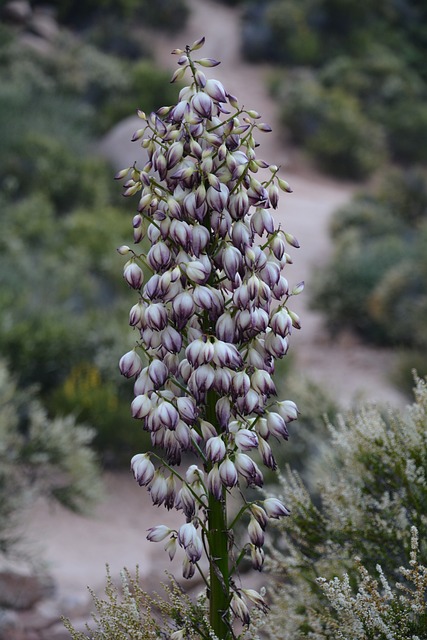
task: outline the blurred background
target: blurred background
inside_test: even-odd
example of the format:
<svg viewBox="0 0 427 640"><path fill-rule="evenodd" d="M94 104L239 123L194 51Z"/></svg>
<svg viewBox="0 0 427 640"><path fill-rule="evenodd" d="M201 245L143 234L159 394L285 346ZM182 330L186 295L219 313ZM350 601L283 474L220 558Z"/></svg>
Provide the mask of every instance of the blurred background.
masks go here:
<svg viewBox="0 0 427 640"><path fill-rule="evenodd" d="M275 129L266 160L277 162L276 151L286 173L295 178L293 204L286 203L286 229L297 234L302 247L303 276L298 278L300 254L295 253L294 279L308 281L300 309L304 328L278 378L286 380L279 394L296 400L303 410L299 428L282 458L303 469L313 451L303 430L324 434L322 415L334 416L342 405L353 406L359 392L371 401L386 400L401 406L410 399L414 371L427 375L427 6L423 0L380 0L372 4L355 0L224 0L89 0L81 4L66 0L0 0L0 547L4 557L22 556L27 525L15 524L17 514L42 494L76 511L95 503L104 483L117 511L128 498L131 515L141 493L132 494L120 471L128 466L131 455L145 448L144 433L130 417L131 384L118 374L117 361L134 341L125 326L133 299L122 278L122 260L115 248L129 241L133 208L112 178L116 169L134 162L136 151L129 152L136 108L150 111L176 100L177 87L168 83L174 62L168 52L205 34L212 49L205 53L221 60L228 88L239 97L242 88L245 106L259 110ZM53 537L51 518L62 518L58 531L72 535L73 516L62 510L51 513L42 503L30 514L36 536L46 537L58 578L65 546ZM104 501L98 524L104 528L111 514ZM136 521L127 547L140 537L140 523ZM102 557L100 573L109 557Z"/></svg>

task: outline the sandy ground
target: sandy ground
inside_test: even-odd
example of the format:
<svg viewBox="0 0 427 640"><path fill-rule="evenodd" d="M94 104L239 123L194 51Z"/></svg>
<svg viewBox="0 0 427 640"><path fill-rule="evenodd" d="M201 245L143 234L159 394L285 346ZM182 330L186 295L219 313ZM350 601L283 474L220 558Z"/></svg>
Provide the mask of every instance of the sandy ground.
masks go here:
<svg viewBox="0 0 427 640"><path fill-rule="evenodd" d="M223 82L227 90L237 96L241 103L260 112L263 120L273 126L274 132L260 136L260 156L266 160L282 166L282 175L292 186L294 194L283 194L277 217L285 229L297 236L302 248L293 252L294 262L286 275L292 284L304 280L309 284L312 271L324 263L330 252L331 247L327 229L332 212L339 206L348 201L355 189L354 185L334 182L295 162L279 137L275 106L266 89L266 69L262 66L249 66L240 60L238 42L239 12L207 0L191 0L193 15L184 33L174 37L157 37L153 44L157 59L164 67L173 70L176 59L169 54L172 48L185 46L204 34L207 40L202 54L222 60L222 65L206 72ZM176 521L176 514L154 509L145 490L138 487L129 474L106 475L106 497L90 518L73 515L61 509L51 511L44 505L37 505L32 512L30 523L32 538L40 541L61 593L83 593L88 584L98 590L104 584L105 562L110 564L113 576L124 566L132 568L139 562L143 576L161 575L166 566L163 544L148 543L145 539L147 526ZM344 405L349 405L357 395L372 401L385 402L400 406L407 403L390 384L386 378L394 356L389 352L365 347L349 336L330 339L324 330L321 318L307 308L307 296L301 295L292 307L301 315L303 329L292 336L291 347L296 363L297 375L304 375L320 382ZM117 126L102 142L101 150L119 169L128 166L140 157L141 148L129 140L140 121L132 117Z"/></svg>

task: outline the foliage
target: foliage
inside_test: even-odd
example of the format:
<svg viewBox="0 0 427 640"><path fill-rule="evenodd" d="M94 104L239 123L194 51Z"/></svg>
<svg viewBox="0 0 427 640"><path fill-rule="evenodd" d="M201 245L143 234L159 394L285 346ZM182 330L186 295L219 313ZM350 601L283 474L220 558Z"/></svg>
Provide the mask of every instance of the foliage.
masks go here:
<svg viewBox="0 0 427 640"><path fill-rule="evenodd" d="M160 0L155 4L147 0L88 0L83 4L77 4L70 0L52 0L52 4L58 11L60 20L66 24L85 26L90 22L106 15L111 15L117 20L142 20L150 26L165 30L174 31L183 28L190 12L184 0ZM32 5L44 4L43 0L33 0Z"/></svg>
<svg viewBox="0 0 427 640"><path fill-rule="evenodd" d="M22 508L39 495L47 496L74 510L82 511L89 507L99 497L100 489L99 473L93 451L90 447L94 432L86 427L77 425L72 417L49 419L33 389L20 390L2 361L0 367L0 552L8 556L22 552L17 535L18 516Z"/></svg>
<svg viewBox="0 0 427 640"><path fill-rule="evenodd" d="M303 143L307 150L317 161L321 167L341 177L363 178L370 174L385 158L385 148L382 130L363 115L355 98L338 87L327 91L311 74L295 72L289 75L280 92L280 101L282 105L281 118L288 131L291 140L299 144Z"/></svg>
<svg viewBox="0 0 427 640"><path fill-rule="evenodd" d="M97 432L93 442L106 461L117 463L134 449L137 434L129 428L128 391L116 387L116 409L107 415L101 404L117 379L117 367L112 367L111 356L119 353L117 325L120 307L125 296L117 271L118 259L116 249L128 224L122 208L122 199L115 188L111 167L93 153L93 139L99 126L108 126L114 113L99 119L98 108L108 113L107 104L116 105L117 95L130 97L134 88L145 78L143 100L154 108L162 96L155 69L145 73L145 62L134 64L135 78L123 61L103 53L66 31L61 31L61 45L53 56L40 55L22 46L16 38L3 39L0 46L0 134L2 141L0 160L0 216L2 228L0 259L2 278L0 290L0 348L21 389L35 384L50 415L63 415L68 412L91 424ZM77 371L82 371L90 358L100 377L92 408L83 384L77 386L73 394L63 392ZM27 114L31 104L31 119Z"/></svg>
<svg viewBox="0 0 427 640"><path fill-rule="evenodd" d="M427 294L425 285L427 276L427 198L427 176L424 170L414 168L406 171L393 170L386 174L381 183L370 191L357 195L351 203L342 208L335 214L332 225L332 232L336 245L334 254L329 264L318 273L314 286L313 307L325 311L331 331L348 326L361 333L364 337L378 343L427 350L427 337L425 321L427 306Z"/></svg>
<svg viewBox="0 0 427 640"><path fill-rule="evenodd" d="M72 412L80 421L97 426L93 441L93 446L97 451L102 453L103 464L128 465L130 452L141 445L141 439L145 436L134 429L134 424L128 408L130 397L128 390L118 386L112 378L93 364L80 359L71 370L61 386L57 386L47 399L47 404L50 410L56 415L65 415ZM148 447L148 437L146 439Z"/></svg>
<svg viewBox="0 0 427 640"><path fill-rule="evenodd" d="M149 60L143 60L133 64L129 70L129 85L125 91L110 98L109 103L105 105L102 116L106 123L110 125L123 119L133 112L136 113L137 108L142 108L149 112L154 111L164 104L172 104L176 96L176 87L170 84L170 73L157 70Z"/></svg>
<svg viewBox="0 0 427 640"><path fill-rule="evenodd" d="M66 629L70 632L72 640L145 640L156 640L164 637L173 640L200 640L201 636L217 639L209 624L207 616L206 596L202 594L195 598L191 598L176 581L173 577L169 576L169 584L162 584L166 597L144 591L140 584L138 567L133 577L127 569L122 571L120 587L115 584L107 567L107 578L105 590L106 597L102 600L90 589L96 612L93 616L95 628L88 623L86 632L77 631L68 619L64 621ZM252 624L247 632L241 635L241 640L259 640L256 624ZM257 618L258 625L263 623Z"/></svg>
<svg viewBox="0 0 427 640"><path fill-rule="evenodd" d="M307 148L322 168L338 176L362 178L375 171L378 165L389 159L405 164L427 161L427 79L423 58L427 41L425 29L421 26L426 17L426 8L416 0L394 3L386 1L372 5L345 0L271 0L265 3L247 2L242 29L244 54L251 60L270 59L281 66L277 79L282 88L278 95L283 107L283 125L290 138ZM373 158L369 157L369 139L373 139ZM310 71L310 81L301 73Z"/></svg>
<svg viewBox="0 0 427 640"><path fill-rule="evenodd" d="M383 415L378 408L368 406L342 417L335 426L330 425L330 440L326 442L323 456L317 468L320 498L315 504L297 474L290 471L283 480L283 491L293 514L291 518L278 524L280 536L272 566L280 578L273 597L270 632L280 629L279 637L300 638L389 638L425 637L426 610L425 606L427 548L426 544L427 472L427 383L419 378L415 390L415 402L405 411L389 410ZM400 627L402 635L390 636L384 630L387 623L396 633ZM399 572L403 578L403 587L394 585ZM380 570L381 588L376 584L373 577ZM411 569L398 569L410 562ZM356 624L358 631L349 629ZM335 576L349 574L340 579Z"/></svg>

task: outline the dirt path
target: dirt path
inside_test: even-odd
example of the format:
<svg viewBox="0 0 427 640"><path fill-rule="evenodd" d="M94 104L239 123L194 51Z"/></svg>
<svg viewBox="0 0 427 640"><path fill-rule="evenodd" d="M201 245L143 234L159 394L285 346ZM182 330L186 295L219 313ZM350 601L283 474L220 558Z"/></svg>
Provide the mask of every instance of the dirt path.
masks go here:
<svg viewBox="0 0 427 640"><path fill-rule="evenodd" d="M249 66L239 59L239 12L207 0L191 0L193 15L184 33L175 37L158 37L153 45L157 59L165 68L174 68L175 58L168 53L175 47L183 47L204 34L207 40L203 55L222 59L222 64L213 70L212 76L221 80L229 91L238 96L240 102L259 111L263 119L274 127L273 134L263 134L260 150L262 157L283 167L282 174L292 185L295 193L283 196L277 217L285 228L297 236L302 248L294 253L295 264L289 268L288 279L294 283L304 280L309 284L312 270L323 264L331 250L327 229L332 212L351 197L354 186L335 182L294 164L279 136L275 105L268 95L265 86L266 68ZM83 594L88 584L99 590L104 581L105 563L110 563L114 575L124 566L132 567L139 563L145 576L161 573L165 567L163 546L145 541L145 529L155 524L172 522L176 515L154 510L145 490L139 489L128 474L107 476L107 498L95 511L92 519L82 518L61 510L52 513L42 506L34 510L31 521L32 537L42 541L45 555L58 582L62 594L74 593ZM323 328L320 316L307 309L307 296L302 295L295 302L294 308L302 316L303 330L293 334L291 347L296 363L296 375L307 376L322 383L341 403L348 406L358 394L369 400L402 405L407 403L386 380L393 354L360 345L352 338L329 339ZM131 133L138 127L138 120L132 117L117 126L105 139L101 146L103 152L120 169L136 160L141 149L130 142Z"/></svg>

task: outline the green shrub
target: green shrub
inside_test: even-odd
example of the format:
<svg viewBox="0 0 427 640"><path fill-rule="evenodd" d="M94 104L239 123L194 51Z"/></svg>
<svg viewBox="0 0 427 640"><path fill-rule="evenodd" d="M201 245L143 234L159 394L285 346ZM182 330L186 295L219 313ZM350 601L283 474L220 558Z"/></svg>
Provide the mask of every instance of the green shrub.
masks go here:
<svg viewBox="0 0 427 640"><path fill-rule="evenodd" d="M166 30L175 31L183 27L189 14L189 10L184 0L160 0L155 4L147 0L87 0L84 4L76 3L71 0L52 0L52 4L58 11L59 19L68 24L82 26L106 14L110 14L118 20L129 18L134 19L142 19L152 26ZM33 5L44 4L43 0L34 0Z"/></svg>
<svg viewBox="0 0 427 640"><path fill-rule="evenodd" d="M382 128L370 122L363 114L357 100L338 89L326 90L318 83L312 75L304 73L294 73L289 76L281 97L282 106L281 117L292 141L303 144L316 160L320 167L340 177L364 178L377 168L385 158L385 146Z"/></svg>
<svg viewBox="0 0 427 640"><path fill-rule="evenodd" d="M50 410L56 415L66 415L71 412L82 422L91 424L94 430L93 446L102 457L103 465L126 465L136 449L145 449L144 444L149 445L149 436L138 428L137 424L130 414L129 405L131 398L130 390L118 386L116 382L106 377L95 365L82 361L72 368L61 386L56 388L50 395L47 403Z"/></svg>
<svg viewBox="0 0 427 640"><path fill-rule="evenodd" d="M426 568L427 555L425 514L427 506L427 384L419 379L415 389L415 403L404 411L390 410L383 414L378 408L368 406L342 417L330 430L330 438L325 441L324 452L317 469L320 498L315 504L296 472L289 472L282 482L285 502L292 512L292 517L278 523L278 546L272 566L279 579L273 598L272 611L267 623L268 637L306 638L356 638L360 639L425 637L426 609ZM391 628L396 635L387 635L380 625L381 620ZM398 573L403 577L401 588L395 584ZM379 572L381 586L375 584L373 576ZM374 615L363 617L361 609ZM358 632L351 627L359 621ZM409 564L410 570L398 568Z"/></svg>
<svg viewBox="0 0 427 640"><path fill-rule="evenodd" d="M32 389L20 390L2 361L0 367L0 552L8 557L17 553L22 561L23 542L17 534L17 525L21 509L40 495L55 499L69 508L76 510L84 510L93 504L100 492L99 470L90 446L94 432L82 426L76 426L74 418L68 417L53 420L49 419Z"/></svg>
<svg viewBox="0 0 427 640"><path fill-rule="evenodd" d="M170 73L157 69L151 61L143 60L132 65L129 69L129 85L126 91L111 97L109 101L104 107L102 118L102 129L106 129L140 109L147 112L156 111L159 107L171 104L176 100L177 88L175 84L170 84Z"/></svg>
<svg viewBox="0 0 427 640"><path fill-rule="evenodd" d="M333 220L332 229L336 245L334 254L328 265L316 275L313 287L313 307L326 312L329 327L334 331L346 326L356 330L365 338L379 343L425 350L427 342L427 333L425 321L427 309L427 198L427 177L425 171L415 168L407 171L393 170L386 174L380 185L370 192L358 196L348 205L337 212Z"/></svg>

